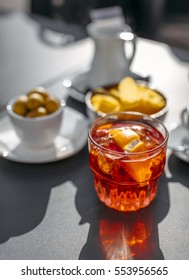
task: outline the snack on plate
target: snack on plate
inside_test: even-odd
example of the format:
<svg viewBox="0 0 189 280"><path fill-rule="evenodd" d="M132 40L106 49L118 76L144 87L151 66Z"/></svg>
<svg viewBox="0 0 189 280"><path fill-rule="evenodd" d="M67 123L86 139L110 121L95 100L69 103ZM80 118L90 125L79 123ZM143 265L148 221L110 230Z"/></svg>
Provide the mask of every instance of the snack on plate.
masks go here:
<svg viewBox="0 0 189 280"><path fill-rule="evenodd" d="M150 115L152 115L156 113L165 107L166 103L165 98L161 94L145 85L146 84L138 84L133 78L129 77L124 77L119 83L116 87L114 86L107 88L105 88L103 93L103 88L100 90L97 89L94 93L91 98L91 102L96 112L100 111L104 113L110 113L122 111L134 111Z"/></svg>
<svg viewBox="0 0 189 280"><path fill-rule="evenodd" d="M33 118L38 117L42 117L52 113L56 111L60 108L60 102L57 98L46 92L45 88L41 87L37 87L37 88L32 90L25 95L23 95L19 97L18 98L13 105L13 110L15 113L24 117Z"/></svg>

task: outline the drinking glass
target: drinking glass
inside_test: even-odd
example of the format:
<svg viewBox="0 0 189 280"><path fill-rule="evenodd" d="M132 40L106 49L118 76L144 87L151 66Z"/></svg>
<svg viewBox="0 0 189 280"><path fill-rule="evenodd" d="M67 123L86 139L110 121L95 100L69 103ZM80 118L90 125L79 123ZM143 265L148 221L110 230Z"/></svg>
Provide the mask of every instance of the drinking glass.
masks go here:
<svg viewBox="0 0 189 280"><path fill-rule="evenodd" d="M135 211L147 206L155 199L158 188L158 181L164 170L166 159L166 149L168 137L168 132L165 126L159 120L153 119L147 115L135 112L122 112L120 113L110 114L104 117L96 119L90 126L88 138L89 156L89 161L90 167L94 175L94 186L99 199L109 207L121 211Z"/></svg>

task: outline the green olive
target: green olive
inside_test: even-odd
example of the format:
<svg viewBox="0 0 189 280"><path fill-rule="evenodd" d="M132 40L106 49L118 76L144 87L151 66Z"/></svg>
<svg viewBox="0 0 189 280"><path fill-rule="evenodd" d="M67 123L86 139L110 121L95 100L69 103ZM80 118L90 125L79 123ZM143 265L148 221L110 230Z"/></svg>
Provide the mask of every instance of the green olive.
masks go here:
<svg viewBox="0 0 189 280"><path fill-rule="evenodd" d="M15 113L20 115L25 116L28 110L27 106L28 98L28 97L24 95L22 96L21 96L17 99L13 105L13 110Z"/></svg>
<svg viewBox="0 0 189 280"><path fill-rule="evenodd" d="M33 118L38 117L42 117L47 115L47 111L46 108L42 107L39 107L35 110L33 110L29 112L26 116L26 117Z"/></svg>
<svg viewBox="0 0 189 280"><path fill-rule="evenodd" d="M60 102L54 97L53 96L49 96L46 101L45 104L45 108L46 106L47 111L49 114L54 112L57 111L60 106Z"/></svg>
<svg viewBox="0 0 189 280"><path fill-rule="evenodd" d="M40 94L36 93L31 93L33 94L29 95L28 99L27 106L30 110L34 110L41 106L43 106L45 104L45 100L44 99Z"/></svg>

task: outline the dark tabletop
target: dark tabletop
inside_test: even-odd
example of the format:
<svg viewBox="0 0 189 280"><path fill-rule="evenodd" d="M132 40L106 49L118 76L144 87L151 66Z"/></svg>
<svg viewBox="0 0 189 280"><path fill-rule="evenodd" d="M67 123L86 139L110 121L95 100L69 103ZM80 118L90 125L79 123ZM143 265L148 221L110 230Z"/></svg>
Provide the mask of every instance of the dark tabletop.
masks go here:
<svg viewBox="0 0 189 280"><path fill-rule="evenodd" d="M152 259L189 259L189 164L179 159L168 150L165 172L160 180L157 198L148 208L132 213L120 213L106 207L98 201L93 185L93 177L88 164L88 151L87 142L85 146L78 152L71 157L51 163L35 164L26 164L0 158L0 259L107 259L115 258ZM92 52L91 40L82 38L65 46L50 46L40 38L40 23L28 15L9 13L0 16L0 98L2 103L13 96L21 94L38 85L45 85L51 90L67 98L67 105L85 115L86 111L85 105L67 96L62 88L62 80L73 72L85 69L90 63ZM170 102L170 108L164 124L169 128L180 121L180 112L189 102L188 64L179 61L166 45L140 39L138 43L138 50L133 66L133 71L138 71L141 75L151 74L153 79L153 83L166 93ZM131 240L138 240L132 248ZM149 60L145 59L149 55ZM150 60L151 55L154 60Z"/></svg>

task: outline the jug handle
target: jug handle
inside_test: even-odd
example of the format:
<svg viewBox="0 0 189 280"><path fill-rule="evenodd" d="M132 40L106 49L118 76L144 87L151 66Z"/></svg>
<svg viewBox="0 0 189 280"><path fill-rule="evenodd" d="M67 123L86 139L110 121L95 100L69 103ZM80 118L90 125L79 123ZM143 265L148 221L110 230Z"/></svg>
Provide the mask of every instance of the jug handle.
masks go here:
<svg viewBox="0 0 189 280"><path fill-rule="evenodd" d="M129 63L129 67L130 66L134 57L136 50L136 35L131 32L123 32L120 34L120 38L126 42L131 42L132 46L132 54L130 58L128 58Z"/></svg>
<svg viewBox="0 0 189 280"><path fill-rule="evenodd" d="M188 127L189 129L189 106L188 106L182 110L181 114L181 118L183 126Z"/></svg>

